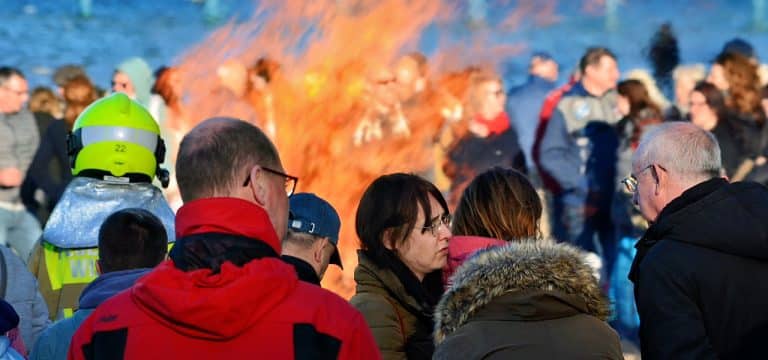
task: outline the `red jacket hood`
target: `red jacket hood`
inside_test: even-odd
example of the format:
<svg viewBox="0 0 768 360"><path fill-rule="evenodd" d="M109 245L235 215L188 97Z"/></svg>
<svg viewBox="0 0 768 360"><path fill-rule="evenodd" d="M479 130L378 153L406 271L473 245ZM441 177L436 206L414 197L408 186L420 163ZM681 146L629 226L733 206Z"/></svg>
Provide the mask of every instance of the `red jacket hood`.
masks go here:
<svg viewBox="0 0 768 360"><path fill-rule="evenodd" d="M184 272L176 268L171 260L165 261L153 271L138 281L131 291L132 300L141 310L160 323L186 336L212 340L225 340L233 338L249 329L293 292L298 283L294 268L277 258L265 258L252 261L240 268L226 261L222 266L219 274L213 274L207 269Z"/></svg>
<svg viewBox="0 0 768 360"><path fill-rule="evenodd" d="M150 273L139 280L131 290L131 298L140 309L162 324L190 337L217 340L224 340L234 337L253 326L263 315L268 313L294 290L298 282L294 268L277 258L254 259L240 268L229 262L222 263L220 272L214 275L209 268L185 272L176 268L171 260L165 261ZM281 250L277 235L265 210L247 201L234 198L211 198L192 201L180 208L176 217L177 239L192 235L209 233L230 234L242 236L265 242L279 254Z"/></svg>
<svg viewBox="0 0 768 360"><path fill-rule="evenodd" d="M504 245L508 242L499 239L476 236L455 236L450 239L448 250L448 258L446 266L443 273L444 275L444 283L448 284L448 280L460 265L476 251L491 247Z"/></svg>
<svg viewBox="0 0 768 360"><path fill-rule="evenodd" d="M184 204L178 211L176 217L176 238L179 239L185 236L206 233L220 233L238 235L263 241L273 248L277 253L281 254L281 244L273 225L267 213L263 208L244 200L236 198L209 198L192 201Z"/></svg>

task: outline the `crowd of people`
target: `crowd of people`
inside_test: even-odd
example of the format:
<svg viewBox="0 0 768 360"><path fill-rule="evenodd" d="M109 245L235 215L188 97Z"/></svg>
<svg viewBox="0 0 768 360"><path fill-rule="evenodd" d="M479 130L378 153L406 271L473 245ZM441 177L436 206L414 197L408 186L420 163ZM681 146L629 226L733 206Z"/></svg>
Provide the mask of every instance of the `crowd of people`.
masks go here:
<svg viewBox="0 0 768 360"><path fill-rule="evenodd" d="M269 358L418 359L511 358L620 359L634 343L646 359L743 359L763 357L762 341L768 334L768 287L762 278L768 274L768 163L768 92L755 51L740 38L727 43L710 65L681 65L669 27L662 28L650 53L655 72L631 71L622 79L618 59L607 47L588 48L565 84L558 84L559 65L548 52L533 53L527 82L507 89L498 74L479 66L439 76L430 73L427 57L417 52L402 56L391 68L369 68L359 102L351 107L350 149L366 149L388 141L418 142L424 152L413 158L413 172L378 173L357 201L353 228L359 242L354 277L357 289L349 301L320 286L329 265L344 267L339 249L342 220L333 203L315 193L297 192L299 178L285 168L277 142L289 104L274 87L286 87L279 62L265 57L249 68L234 60L217 69L222 88L213 93L218 114L197 123L185 107L176 67L153 70L138 57L117 65L109 91L95 87L81 66L64 66L53 77L58 89L29 89L22 70L0 66L0 359L75 359L260 356Z"/></svg>

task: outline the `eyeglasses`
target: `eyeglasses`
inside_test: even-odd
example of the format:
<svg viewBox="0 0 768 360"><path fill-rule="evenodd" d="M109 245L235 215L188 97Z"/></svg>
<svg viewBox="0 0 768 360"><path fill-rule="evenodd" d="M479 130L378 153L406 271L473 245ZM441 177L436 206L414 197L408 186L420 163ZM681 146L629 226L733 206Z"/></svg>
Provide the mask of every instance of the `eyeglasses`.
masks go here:
<svg viewBox="0 0 768 360"><path fill-rule="evenodd" d="M287 196L291 196L294 192L298 181L298 177L292 176L279 171L268 168L262 166L261 169L275 175L281 176L285 178L285 189ZM250 171L243 183L243 187L247 187L251 181Z"/></svg>
<svg viewBox="0 0 768 360"><path fill-rule="evenodd" d="M426 232L428 229L433 236L438 236L439 229L440 225L444 225L449 228L450 228L452 221L452 215L445 213L435 220L432 224L428 226L422 227L422 233Z"/></svg>
<svg viewBox="0 0 768 360"><path fill-rule="evenodd" d="M633 174L631 174L623 179L622 179L621 183L625 186L625 190L629 193L633 194L637 192L638 182L637 177ZM658 166L661 170L667 171L659 165L655 164L650 164L639 171L638 174L639 175L649 169L654 169L653 172L654 180L658 179L656 174L654 166Z"/></svg>

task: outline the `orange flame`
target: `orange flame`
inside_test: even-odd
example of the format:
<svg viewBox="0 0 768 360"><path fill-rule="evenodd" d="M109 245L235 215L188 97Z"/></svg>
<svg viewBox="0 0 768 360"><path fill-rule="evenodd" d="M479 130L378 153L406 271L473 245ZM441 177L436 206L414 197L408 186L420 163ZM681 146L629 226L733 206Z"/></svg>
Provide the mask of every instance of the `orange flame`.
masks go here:
<svg viewBox="0 0 768 360"><path fill-rule="evenodd" d="M455 9L446 2L427 0L267 0L260 3L250 20L241 24L230 23L217 30L203 42L185 54L179 66L186 118L180 131L185 131L204 119L213 116L235 116L254 123L271 133L281 155L286 171L300 177L299 191L316 193L334 205L341 216L340 253L345 266L343 272L331 268L325 276L324 286L347 298L354 293L353 274L357 259L355 250L359 247L354 222L357 203L368 184L382 174L398 171L426 173L435 166L434 140L439 130L444 127L445 117L439 115L445 106L452 106L462 98L465 85L461 73L450 73L443 82L433 76L433 95L427 104L436 111L408 112L408 137L388 136L361 146L354 146L353 137L363 117L370 112L372 98L380 91L387 92L386 78L394 75L389 67L402 53L416 48L420 34L431 22L456 18ZM440 44L437 57L430 59L431 74L448 73L479 62L491 65L520 51L522 44L491 46L481 32L468 44ZM253 73L244 69L266 55L280 64L265 89L255 85ZM525 11L549 11L554 7L529 0ZM545 23L553 18L550 13L541 17Z"/></svg>

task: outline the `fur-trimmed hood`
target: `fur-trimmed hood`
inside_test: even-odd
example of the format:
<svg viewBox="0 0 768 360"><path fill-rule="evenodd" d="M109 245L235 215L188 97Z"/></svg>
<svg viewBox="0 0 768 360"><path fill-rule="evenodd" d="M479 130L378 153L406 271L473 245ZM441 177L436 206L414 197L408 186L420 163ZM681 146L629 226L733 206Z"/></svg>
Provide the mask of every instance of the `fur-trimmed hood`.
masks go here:
<svg viewBox="0 0 768 360"><path fill-rule="evenodd" d="M554 244L548 241L537 241L529 240L492 248L478 252L460 267L452 278L452 285L447 290L436 307L434 340L438 345L450 334L465 324L487 305L503 297L507 303L511 295L513 301L530 312L530 305L544 298L557 298L548 303L560 308L557 313L563 314L562 308L566 306L569 311L591 315L603 320L607 319L610 313L608 301L601 292L592 270L585 261L583 253L574 247L566 244ZM514 315L514 309L509 309L508 317L525 319L528 315L525 311ZM556 313L550 316L555 318L564 316Z"/></svg>

